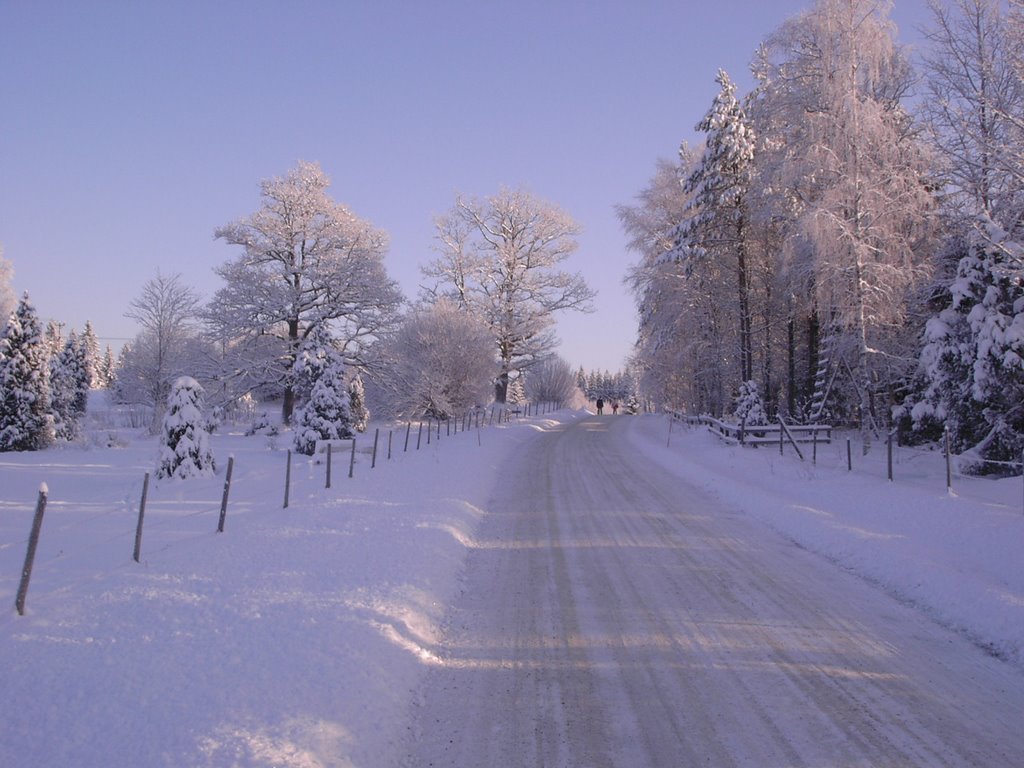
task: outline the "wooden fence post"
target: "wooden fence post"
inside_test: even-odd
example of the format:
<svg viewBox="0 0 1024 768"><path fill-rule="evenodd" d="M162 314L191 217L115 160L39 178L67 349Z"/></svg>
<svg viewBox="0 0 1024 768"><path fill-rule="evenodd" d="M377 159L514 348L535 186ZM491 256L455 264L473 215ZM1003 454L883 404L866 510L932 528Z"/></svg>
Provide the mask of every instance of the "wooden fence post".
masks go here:
<svg viewBox="0 0 1024 768"><path fill-rule="evenodd" d="M407 452L408 448L410 432L411 428L411 420L407 424L407 431L406 433L403 452Z"/></svg>
<svg viewBox="0 0 1024 768"><path fill-rule="evenodd" d="M422 435L422 422L418 422L418 433L417 437L416 450L420 450L421 441Z"/></svg>
<svg viewBox="0 0 1024 768"><path fill-rule="evenodd" d="M290 448L287 452L286 469L286 477L284 499L283 508L288 508L289 504L290 483L291 469L291 451Z"/></svg>
<svg viewBox="0 0 1024 768"><path fill-rule="evenodd" d="M354 467L356 451L356 439L354 434L352 438L352 443L350 461L349 478L351 479L354 475Z"/></svg>
<svg viewBox="0 0 1024 768"><path fill-rule="evenodd" d="M149 476L148 471L144 476L144 480L139 509L136 534L134 543L133 558L136 563L140 562L140 555L145 507L148 492Z"/></svg>
<svg viewBox="0 0 1024 768"><path fill-rule="evenodd" d="M224 532L224 525L233 469L234 456L229 456L221 505L217 532Z"/></svg>
<svg viewBox="0 0 1024 768"><path fill-rule="evenodd" d="M326 448L326 477L325 488L329 489L331 488L332 474L332 444L327 441Z"/></svg>
<svg viewBox="0 0 1024 768"><path fill-rule="evenodd" d="M377 451L378 446L379 432L379 428L375 428L375 432L373 448L372 452L371 465L371 469L375 468Z"/></svg>
<svg viewBox="0 0 1024 768"><path fill-rule="evenodd" d="M852 456L851 439L847 438L846 442L847 452L848 467L848 471L852 471Z"/></svg>
<svg viewBox="0 0 1024 768"><path fill-rule="evenodd" d="M893 479L893 432L889 432L887 440L887 457L888 479L891 483Z"/></svg>
<svg viewBox="0 0 1024 768"><path fill-rule="evenodd" d="M393 430L389 430L388 435L388 451L387 458L389 462L392 457L392 434Z"/></svg>
<svg viewBox="0 0 1024 768"><path fill-rule="evenodd" d="M951 454L950 435L948 426L944 428L944 446L946 466L946 471L947 491L952 491Z"/></svg>
<svg viewBox="0 0 1024 768"><path fill-rule="evenodd" d="M40 534L43 516L48 495L48 486L43 482L40 487L36 508L19 586L16 598L16 607L19 615L24 615L24 608L36 550Z"/></svg>

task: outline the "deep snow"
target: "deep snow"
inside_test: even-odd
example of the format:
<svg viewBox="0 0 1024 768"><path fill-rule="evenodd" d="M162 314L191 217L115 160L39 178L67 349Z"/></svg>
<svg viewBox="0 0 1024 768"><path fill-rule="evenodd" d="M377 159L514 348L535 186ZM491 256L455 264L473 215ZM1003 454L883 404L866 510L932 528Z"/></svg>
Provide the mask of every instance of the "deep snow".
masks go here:
<svg viewBox="0 0 1024 768"><path fill-rule="evenodd" d="M530 482L502 472L511 451L526 450L538 431L582 414L565 411L442 438L403 452L404 430L394 431L391 461L386 460L386 431L375 470L365 452L373 436L362 436L354 479L347 478L347 458L334 457L332 489L324 489L324 465L295 457L289 508L283 509L286 434L275 441L228 432L211 438L220 472L212 479L151 482L140 565L131 559L143 474L156 468L157 440L122 431L124 448L79 447L0 455L0 599L9 607L0 620L0 766L77 765L384 766L396 762L411 694L429 666L466 555L495 483ZM803 546L826 555L1024 669L1024 491L1019 477L1000 481L956 478L954 495L947 494L941 455L901 450L894 484L886 481L882 448L846 472L844 442L820 449L817 467L775 450L728 447L702 429L672 429L662 416L608 417L631 420L628 447L649 458L651 472L675 471L737 510L763 519ZM50 496L24 617L16 616L14 601L37 491L46 481ZM225 532L215 533L227 455L236 457Z"/></svg>

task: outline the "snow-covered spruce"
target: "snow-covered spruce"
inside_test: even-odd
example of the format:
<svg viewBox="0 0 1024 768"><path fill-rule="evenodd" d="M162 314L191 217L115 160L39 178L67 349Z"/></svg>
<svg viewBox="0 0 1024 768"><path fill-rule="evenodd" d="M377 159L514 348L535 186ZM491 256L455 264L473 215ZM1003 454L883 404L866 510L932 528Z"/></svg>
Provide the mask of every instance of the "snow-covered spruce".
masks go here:
<svg viewBox="0 0 1024 768"><path fill-rule="evenodd" d="M317 440L329 440L349 438L353 436L351 404L349 392L344 380L344 366L340 361L334 361L326 368L313 385L308 402L298 410L294 425L295 434L294 443L297 452L307 455L313 455Z"/></svg>
<svg viewBox="0 0 1024 768"><path fill-rule="evenodd" d="M768 420L760 394L758 385L755 381L751 380L741 383L735 403L735 409L734 413L737 419L749 426L767 424Z"/></svg>
<svg viewBox="0 0 1024 768"><path fill-rule="evenodd" d="M50 390L49 355L37 315L26 292L10 316L0 342L0 451L41 450L50 445L54 439L53 420L50 411Z"/></svg>
<svg viewBox="0 0 1024 768"><path fill-rule="evenodd" d="M87 338L79 337L73 330L67 341L56 355L51 358L50 367L51 411L53 415L55 434L58 439L72 441L79 437L81 429L81 421L86 412L90 382L87 354Z"/></svg>
<svg viewBox="0 0 1024 768"><path fill-rule="evenodd" d="M351 417L351 427L357 432L363 433L367 429L370 418L369 410L366 404L366 398L364 386L360 375L356 374L351 380L348 387L350 413Z"/></svg>
<svg viewBox="0 0 1024 768"><path fill-rule="evenodd" d="M214 473L215 464L203 409L203 389L195 379L184 376L178 378L172 386L168 401L168 408L163 420L164 445L156 474L157 478L177 478L208 477Z"/></svg>

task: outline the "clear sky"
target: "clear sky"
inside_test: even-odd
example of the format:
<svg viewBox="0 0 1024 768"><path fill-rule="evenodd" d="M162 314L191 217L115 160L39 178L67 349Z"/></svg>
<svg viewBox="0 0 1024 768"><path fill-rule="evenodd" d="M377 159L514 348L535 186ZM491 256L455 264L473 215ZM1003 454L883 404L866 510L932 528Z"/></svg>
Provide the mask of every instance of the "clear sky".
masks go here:
<svg viewBox="0 0 1024 768"><path fill-rule="evenodd" d="M637 256L627 252L613 206L631 202L653 173L657 157L673 158L681 140L699 141L693 130L716 94L715 71L724 67L745 90L751 83L746 67L759 41L808 4L802 0L603 1L378 0L323 2L162 2L102 0L0 0L0 245L15 267L14 289L28 292L41 315L80 330L89 319L102 341L116 347L137 329L123 314L144 283L158 272L178 274L206 298L220 285L212 270L237 252L212 236L216 227L257 210L259 180L285 174L299 159L319 162L332 180L331 196L391 235L387 267L409 297L416 295L420 266L433 258L434 218L451 208L457 193L486 197L503 186L522 187L564 208L582 226L579 251L567 265L598 291L594 314L565 316L559 321L560 351L574 366L618 370L631 349L636 311L622 278ZM906 42L924 17L925 0L898 0L893 15Z"/></svg>

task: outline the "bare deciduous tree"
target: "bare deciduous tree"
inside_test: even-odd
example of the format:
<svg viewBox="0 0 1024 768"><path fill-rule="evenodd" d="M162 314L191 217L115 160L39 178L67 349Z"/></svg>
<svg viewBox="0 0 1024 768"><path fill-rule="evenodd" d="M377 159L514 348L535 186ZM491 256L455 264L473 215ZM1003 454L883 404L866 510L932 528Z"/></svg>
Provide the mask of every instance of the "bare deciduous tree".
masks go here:
<svg viewBox="0 0 1024 768"><path fill-rule="evenodd" d="M436 222L440 257L422 271L436 282L431 291L434 296L447 296L459 306L482 318L491 330L500 367L495 387L495 399L505 403L510 371L522 371L549 354L555 346L554 313L565 310L589 311L594 293L579 274L564 272L558 267L576 250L578 227L565 211L526 192L502 189L497 195L484 199L458 198L453 209Z"/></svg>

